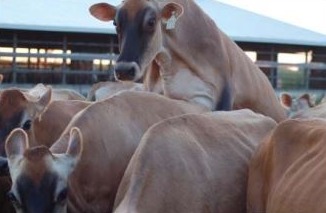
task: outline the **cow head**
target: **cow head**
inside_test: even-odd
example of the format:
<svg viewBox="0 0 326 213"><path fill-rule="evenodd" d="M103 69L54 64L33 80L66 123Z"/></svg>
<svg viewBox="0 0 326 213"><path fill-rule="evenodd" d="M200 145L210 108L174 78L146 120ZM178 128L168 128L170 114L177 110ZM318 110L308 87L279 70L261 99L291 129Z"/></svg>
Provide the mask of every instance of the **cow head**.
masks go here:
<svg viewBox="0 0 326 213"><path fill-rule="evenodd" d="M33 122L44 110L49 103L51 99L51 88L48 88L47 91L38 97L33 96L23 92L18 89L8 89L1 92L0 97L0 156L5 156L4 143L5 139L14 128L21 128L25 130L31 135Z"/></svg>
<svg viewBox="0 0 326 213"><path fill-rule="evenodd" d="M8 195L18 213L27 213L31 212L36 213L62 213L67 211L68 183L68 177L73 170L80 157L82 150L82 140L80 130L76 128L72 128L70 132L70 137L67 141L69 145L65 153L57 154L52 153L47 147L41 146L30 148L27 134L21 129L15 129L8 137L5 148L8 159L9 168L13 183L10 191Z"/></svg>
<svg viewBox="0 0 326 213"><path fill-rule="evenodd" d="M284 92L280 94L280 101L282 106L286 109L288 116L291 116L297 112L309 109L310 108L315 106L315 105L312 100L312 99L308 93L303 94L300 96L296 98L294 98L288 93Z"/></svg>
<svg viewBox="0 0 326 213"><path fill-rule="evenodd" d="M183 7L176 3L164 3L164 1L154 0L125 0L122 4L116 7L106 3L102 3L96 4L90 7L90 12L93 16L102 21L113 21L118 35L119 41L120 54L115 67L115 73L117 79L124 80L131 80L136 81L143 77L146 69L160 52L164 51L163 44L163 35L164 31L172 29L176 21L183 13Z"/></svg>

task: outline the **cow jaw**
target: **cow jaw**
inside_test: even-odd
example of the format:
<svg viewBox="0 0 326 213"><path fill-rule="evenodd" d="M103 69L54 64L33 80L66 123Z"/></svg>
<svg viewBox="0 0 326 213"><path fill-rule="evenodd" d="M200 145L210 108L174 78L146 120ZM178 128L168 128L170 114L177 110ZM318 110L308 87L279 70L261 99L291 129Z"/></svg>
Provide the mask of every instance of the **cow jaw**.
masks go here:
<svg viewBox="0 0 326 213"><path fill-rule="evenodd" d="M8 137L6 144L6 151L8 158L9 168L13 183L12 188L10 193L10 197L13 202L17 212L66 212L68 181L69 176L74 169L80 157L82 150L82 140L80 131L76 128L73 128L70 133L69 144L66 153L56 154L52 154L48 148L44 146L29 148L29 144L27 134L21 129L15 129Z"/></svg>

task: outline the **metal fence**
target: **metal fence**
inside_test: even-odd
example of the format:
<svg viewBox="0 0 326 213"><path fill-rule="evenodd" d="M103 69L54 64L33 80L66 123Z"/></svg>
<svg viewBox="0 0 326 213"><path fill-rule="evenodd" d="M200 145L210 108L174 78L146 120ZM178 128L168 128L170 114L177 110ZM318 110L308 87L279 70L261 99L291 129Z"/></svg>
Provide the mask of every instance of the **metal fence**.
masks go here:
<svg viewBox="0 0 326 213"><path fill-rule="evenodd" d="M17 84L24 85L40 83L65 86L70 85L90 85L99 81L111 80L113 77L113 69L117 55L113 53L81 53L64 51L60 53L43 52L33 52L29 51L24 53L16 51L0 51L0 73L5 74L5 79L4 84L8 86ZM298 64L280 63L269 61L257 61L256 64L265 71L267 70L266 74L272 83L275 89L282 90L322 90L326 89L326 63L302 63Z"/></svg>
<svg viewBox="0 0 326 213"><path fill-rule="evenodd" d="M107 54L91 53L63 53L59 54L43 53L12 53L0 52L0 57L13 58L10 63L0 63L0 72L8 77L6 83L16 84L37 83L41 82L51 84L74 84L78 83L87 84L91 84L103 80L108 80L112 78L112 71L117 55L108 53ZM60 59L61 63L55 62L49 62L49 59ZM25 62L18 62L18 58L26 58ZM103 61L107 61L104 69ZM96 65L94 61L99 61ZM33 63L33 59L37 61Z"/></svg>
<svg viewBox="0 0 326 213"><path fill-rule="evenodd" d="M275 89L292 90L326 90L326 63L319 63L315 62L305 63L299 63L295 64L291 63L282 63L267 61L257 61L256 64L262 69L270 69L271 71L268 76L269 80L272 82Z"/></svg>

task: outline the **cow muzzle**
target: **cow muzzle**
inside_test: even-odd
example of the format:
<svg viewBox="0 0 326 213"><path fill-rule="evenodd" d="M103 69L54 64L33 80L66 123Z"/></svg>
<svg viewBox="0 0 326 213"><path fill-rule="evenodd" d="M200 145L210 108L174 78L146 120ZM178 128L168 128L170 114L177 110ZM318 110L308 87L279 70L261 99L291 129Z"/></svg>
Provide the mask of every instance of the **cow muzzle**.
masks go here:
<svg viewBox="0 0 326 213"><path fill-rule="evenodd" d="M141 76L140 74L140 70L139 65L135 62L118 62L115 67L115 77L117 80L128 81L135 81L139 80Z"/></svg>

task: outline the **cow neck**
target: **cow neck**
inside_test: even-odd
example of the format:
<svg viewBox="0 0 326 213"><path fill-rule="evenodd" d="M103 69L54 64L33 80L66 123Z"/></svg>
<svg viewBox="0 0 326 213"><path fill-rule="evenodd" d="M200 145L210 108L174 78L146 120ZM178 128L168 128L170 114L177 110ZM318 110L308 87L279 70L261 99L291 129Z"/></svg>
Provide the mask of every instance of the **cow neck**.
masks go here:
<svg viewBox="0 0 326 213"><path fill-rule="evenodd" d="M176 59L180 61L196 75L203 79L207 79L208 82L212 81L212 76L207 74L211 71L213 75L215 70L229 70L229 61L227 52L224 44L223 43L223 35L219 29L218 30L213 20L208 17L197 4L192 1L175 1L184 7L184 13L179 19L175 30L171 32L164 29L162 29L164 34L164 46L168 51L170 58ZM200 55L196 54L198 50L202 51ZM203 67L209 67L212 69L203 69ZM172 69L163 69L167 71ZM213 56L215 60L211 60Z"/></svg>
<svg viewBox="0 0 326 213"><path fill-rule="evenodd" d="M69 133L67 133L63 134L50 148L50 151L53 153L59 153L57 154L64 153L65 153L68 147L69 143Z"/></svg>

